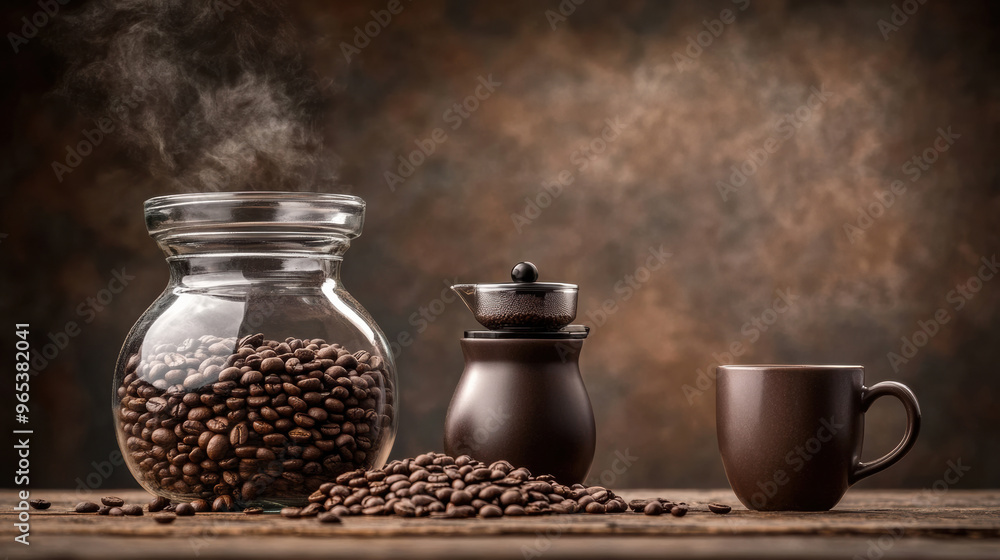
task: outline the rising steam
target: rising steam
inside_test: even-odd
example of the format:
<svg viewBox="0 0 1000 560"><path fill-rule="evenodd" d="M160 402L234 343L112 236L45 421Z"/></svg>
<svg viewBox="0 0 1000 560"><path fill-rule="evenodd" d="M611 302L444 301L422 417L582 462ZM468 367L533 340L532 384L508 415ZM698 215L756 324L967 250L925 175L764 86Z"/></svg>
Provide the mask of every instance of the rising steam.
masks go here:
<svg viewBox="0 0 1000 560"><path fill-rule="evenodd" d="M155 176L168 178L184 191L275 189L291 190L314 189L334 181L333 158L324 150L318 121L326 102L306 64L295 31L279 4L268 0L113 0L92 2L63 20L55 48L68 58L68 69L61 90L83 113L94 118L109 117L116 123L112 136L121 141L144 162Z"/></svg>

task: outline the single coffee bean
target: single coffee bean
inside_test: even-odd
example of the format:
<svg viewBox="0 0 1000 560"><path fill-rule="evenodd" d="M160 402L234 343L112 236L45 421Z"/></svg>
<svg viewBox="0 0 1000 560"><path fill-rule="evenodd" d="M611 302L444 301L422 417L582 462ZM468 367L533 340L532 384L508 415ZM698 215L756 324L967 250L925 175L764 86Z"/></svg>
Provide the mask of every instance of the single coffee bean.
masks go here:
<svg viewBox="0 0 1000 560"><path fill-rule="evenodd" d="M645 507L643 511L647 515L652 515L654 516L663 514L663 507L659 501L654 500L649 502Z"/></svg>
<svg viewBox="0 0 1000 560"><path fill-rule="evenodd" d="M731 506L719 503L711 503L707 505L709 509L712 513L721 514L728 514L732 510Z"/></svg>
<svg viewBox="0 0 1000 560"><path fill-rule="evenodd" d="M340 516L332 511L327 511L329 512L324 512L317 515L318 521L325 524L338 524L343 522Z"/></svg>
<svg viewBox="0 0 1000 560"><path fill-rule="evenodd" d="M195 515L196 511L194 507L189 503L180 503L175 505L175 512L177 516L191 516Z"/></svg>
<svg viewBox="0 0 1000 560"><path fill-rule="evenodd" d="M450 499L450 503L459 506L465 505L470 503L473 499L472 494L464 490L459 490L452 493Z"/></svg>
<svg viewBox="0 0 1000 560"><path fill-rule="evenodd" d="M214 500L212 504L212 511L217 512L228 512L232 510L234 505L234 502L232 497L228 495L221 495Z"/></svg>
<svg viewBox="0 0 1000 560"><path fill-rule="evenodd" d="M488 518L499 517L503 515L503 511L501 510L499 506L492 504L488 504L479 509L479 514L481 517Z"/></svg>
<svg viewBox="0 0 1000 560"><path fill-rule="evenodd" d="M306 506L302 508L299 514L300 517L310 517L315 516L323 510L322 504L318 503L311 503Z"/></svg>
<svg viewBox="0 0 1000 560"><path fill-rule="evenodd" d="M33 499L29 500L29 504L32 508L40 510L44 510L48 509L51 505L49 501L42 499Z"/></svg>
<svg viewBox="0 0 1000 560"><path fill-rule="evenodd" d="M215 460L223 459L230 448L229 438L220 433L216 433L215 435L211 436L206 447L206 452L209 458ZM207 434L208 432L203 432Z"/></svg>
<svg viewBox="0 0 1000 560"><path fill-rule="evenodd" d="M230 433L230 443L234 448L246 444L249 438L249 429L246 423L239 423L233 427Z"/></svg>
<svg viewBox="0 0 1000 560"><path fill-rule="evenodd" d="M629 507L632 511L637 512L643 511L645 507L651 500L645 499L634 499L629 502Z"/></svg>
<svg viewBox="0 0 1000 560"><path fill-rule="evenodd" d="M196 499L189 502L195 512L207 512L211 510L211 506L206 500L202 499Z"/></svg>
<svg viewBox="0 0 1000 560"><path fill-rule="evenodd" d="M169 524L175 521L178 516L174 513L159 513L153 517L155 522L162 524Z"/></svg>
<svg viewBox="0 0 1000 560"><path fill-rule="evenodd" d="M596 501L594 501L587 504L585 509L586 513L595 514L601 514L606 513L606 509L604 505Z"/></svg>
<svg viewBox="0 0 1000 560"><path fill-rule="evenodd" d="M149 503L147 507L149 512L157 512L161 511L170 504L170 500L168 498L161 496L156 496Z"/></svg>
<svg viewBox="0 0 1000 560"><path fill-rule="evenodd" d="M280 510L280 514L284 517L294 519L301 517L301 508L295 507L285 507Z"/></svg>
<svg viewBox="0 0 1000 560"><path fill-rule="evenodd" d="M138 504L128 504L121 507L121 509L125 515L134 516L143 516L143 511L142 506Z"/></svg>
<svg viewBox="0 0 1000 560"><path fill-rule="evenodd" d="M264 512L263 508L259 507L248 507L243 510L243 514L250 515L256 515L263 514Z"/></svg>
<svg viewBox="0 0 1000 560"><path fill-rule="evenodd" d="M688 511L688 507L685 505L675 505L670 511L671 514L677 517L681 517L685 515Z"/></svg>
<svg viewBox="0 0 1000 560"><path fill-rule="evenodd" d="M507 506L504 510L504 516L522 516L526 514L525 509L520 505L516 504L512 504Z"/></svg>
<svg viewBox="0 0 1000 560"><path fill-rule="evenodd" d="M117 497L109 496L107 497L101 498L101 502L105 505L111 507L119 507L125 504L124 499Z"/></svg>
<svg viewBox="0 0 1000 560"><path fill-rule="evenodd" d="M628 508L623 500L609 500L605 505L606 513L618 513L625 512Z"/></svg>
<svg viewBox="0 0 1000 560"><path fill-rule="evenodd" d="M91 502L85 501L77 504L75 508L75 512L80 513L91 513L96 512L101 508L98 504Z"/></svg>
<svg viewBox="0 0 1000 560"><path fill-rule="evenodd" d="M122 508L118 507L110 507L109 505L110 508L107 514L107 515L112 516L124 516L125 514L124 510Z"/></svg>

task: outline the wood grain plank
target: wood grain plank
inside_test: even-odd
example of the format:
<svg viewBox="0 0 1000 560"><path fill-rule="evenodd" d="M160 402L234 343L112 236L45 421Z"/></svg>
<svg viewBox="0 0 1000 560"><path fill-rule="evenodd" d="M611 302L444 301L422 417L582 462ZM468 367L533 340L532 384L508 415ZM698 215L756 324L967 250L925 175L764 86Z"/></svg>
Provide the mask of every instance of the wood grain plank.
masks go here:
<svg viewBox="0 0 1000 560"><path fill-rule="evenodd" d="M257 557L262 548L279 555L288 539L297 539L296 552L321 555L335 539L338 551L351 542L360 555L370 549L387 553L399 549L418 557L476 557L485 550L506 551L500 555L593 558L616 555L607 543L620 544L624 556L639 557L679 546L696 557L701 551L714 556L768 557L775 542L794 550L794 543L812 542L817 553L836 551L847 544L873 546L881 552L880 541L897 554L901 551L922 552L910 544L923 540L942 557L973 557L991 551L1000 558L1000 491L952 491L938 495L911 491L853 491L831 512L789 513L764 513L745 510L729 490L622 490L627 499L658 496L691 504L691 512L683 518L627 514L548 516L514 518L449 520L384 517L349 517L340 525L323 525L311 519L291 520L274 515L248 516L241 513L201 514L164 526L155 523L150 515L134 518L113 518L71 512L80 497L71 491L33 491L32 498L44 497L54 504L48 511L31 511L31 548L13 544L15 492L0 490L0 553L17 556L57 555L86 556L113 543L124 543L139 556L156 555L158 550L176 550L180 554L213 555L217 557ZM150 497L140 490L108 490L103 495L118 495L133 503L145 503ZM733 512L727 515L711 514L705 505L711 501L733 504ZM719 547L711 542L752 542L751 548Z"/></svg>

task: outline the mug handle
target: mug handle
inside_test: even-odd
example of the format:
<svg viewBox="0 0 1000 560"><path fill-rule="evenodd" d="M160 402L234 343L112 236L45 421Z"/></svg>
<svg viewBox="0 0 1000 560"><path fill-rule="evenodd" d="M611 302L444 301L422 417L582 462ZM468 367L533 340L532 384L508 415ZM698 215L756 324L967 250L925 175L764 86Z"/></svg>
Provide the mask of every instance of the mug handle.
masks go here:
<svg viewBox="0 0 1000 560"><path fill-rule="evenodd" d="M853 484L862 479L877 473L896 463L911 449L919 432L921 420L921 415L918 402L914 394L907 386L897 382L886 381L877 383L870 387L862 387L862 413L867 412L874 401L883 396L893 396L900 400L906 409L907 419L906 430L902 439L892 451L880 458L869 462L858 462L854 467L849 483Z"/></svg>

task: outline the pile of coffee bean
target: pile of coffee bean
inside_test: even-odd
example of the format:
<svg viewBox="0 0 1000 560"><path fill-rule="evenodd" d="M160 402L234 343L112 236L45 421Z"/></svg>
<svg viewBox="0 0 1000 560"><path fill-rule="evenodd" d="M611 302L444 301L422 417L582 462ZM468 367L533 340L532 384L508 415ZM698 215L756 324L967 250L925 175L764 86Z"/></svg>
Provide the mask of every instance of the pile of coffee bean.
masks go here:
<svg viewBox="0 0 1000 560"><path fill-rule="evenodd" d="M653 516L669 513L679 518L687 514L689 507L685 502L673 502L664 498L634 499L627 504L611 491L599 486L561 485L548 475L533 476L524 468L513 468L508 461L496 461L489 466L465 456L454 458L440 453L427 453L414 458L391 462L379 470L343 472L336 483L326 483L310 497L308 506L282 508L280 514L289 519L314 518L324 524L341 523L341 516L362 515L392 515L405 517L458 518L478 516L484 518L533 515L586 513L593 514L635 512ZM202 498L175 504L165 497L155 496L146 507L157 523L168 524L180 517L193 516L201 512L233 512L231 501L219 498L211 505ZM103 505L81 501L75 508L76 513L94 513L107 516L143 516L141 505L125 503L122 498L109 496L101 499ZM726 504L710 503L707 507L713 514L728 514L732 508ZM248 507L242 511L247 515L264 514L263 507Z"/></svg>
<svg viewBox="0 0 1000 560"><path fill-rule="evenodd" d="M476 319L484 326L492 330L516 328L528 328L542 330L556 330L569 324L575 317L575 295L559 292L521 292L514 290L499 290L479 293L479 301L474 312Z"/></svg>
<svg viewBox="0 0 1000 560"><path fill-rule="evenodd" d="M261 333L237 339L206 335L177 344L158 344L141 357L136 353L127 358L122 382L117 390L119 427L133 468L146 484L177 496L222 500L229 506L257 501L298 501L341 473L372 466L392 429L394 414L393 376L382 359L363 350L354 352L321 339L266 340Z"/></svg>
<svg viewBox="0 0 1000 560"><path fill-rule="evenodd" d="M488 465L465 455L454 458L440 453L425 453L414 458L392 461L380 469L352 471L339 475L334 483L325 483L309 497L310 505L305 508L288 508L283 515L300 518L307 509L313 515L323 510L342 516L357 515L393 515L405 517L459 518L478 516L486 518L505 516L587 513L596 514L625 512L628 508L626 501L609 490L599 486L561 485L550 475L533 476L526 467L516 468L507 461L498 461Z"/></svg>

